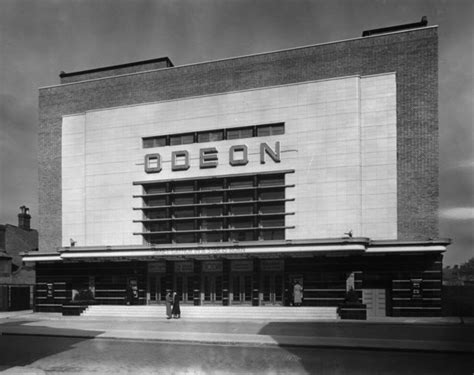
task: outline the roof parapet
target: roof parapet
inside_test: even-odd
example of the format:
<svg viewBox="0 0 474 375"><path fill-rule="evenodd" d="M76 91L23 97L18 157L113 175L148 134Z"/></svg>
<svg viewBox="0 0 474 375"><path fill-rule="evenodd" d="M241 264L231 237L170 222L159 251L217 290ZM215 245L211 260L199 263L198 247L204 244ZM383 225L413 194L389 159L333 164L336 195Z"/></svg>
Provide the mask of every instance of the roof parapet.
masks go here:
<svg viewBox="0 0 474 375"><path fill-rule="evenodd" d="M151 70L173 67L174 65L168 57L163 57L154 59L109 66L68 73L61 71L59 75L62 84L107 77L110 77L118 75L134 73Z"/></svg>
<svg viewBox="0 0 474 375"><path fill-rule="evenodd" d="M426 27L428 25L428 21L426 16L423 16L420 22L405 24L386 27L382 28L367 30L363 31L362 36L363 37L379 34L388 33L402 30L418 28L422 27Z"/></svg>

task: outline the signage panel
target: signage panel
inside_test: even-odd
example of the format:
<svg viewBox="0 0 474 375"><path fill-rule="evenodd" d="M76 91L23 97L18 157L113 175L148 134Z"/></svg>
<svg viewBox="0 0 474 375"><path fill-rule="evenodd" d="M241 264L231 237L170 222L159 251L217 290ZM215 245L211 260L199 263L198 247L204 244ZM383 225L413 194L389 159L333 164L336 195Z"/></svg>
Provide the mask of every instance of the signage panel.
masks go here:
<svg viewBox="0 0 474 375"><path fill-rule="evenodd" d="M268 259L266 260L262 260L260 264L262 272L263 271L283 271L283 261L279 259Z"/></svg>
<svg viewBox="0 0 474 375"><path fill-rule="evenodd" d="M53 298L53 284L51 283L47 283L47 298L49 299Z"/></svg>
<svg viewBox="0 0 474 375"><path fill-rule="evenodd" d="M229 147L228 160L229 165L234 166L243 166L248 164L249 160L248 156L249 152L246 144L240 144ZM199 168L201 169L218 167L219 161L219 157L218 150L214 147L210 148L203 148L199 150ZM265 141L259 145L260 164L266 164L266 155L276 163L281 163L281 152L280 141L276 141L274 148L270 147ZM190 155L188 150L179 150L171 152L171 171L178 171L186 170L190 168ZM162 155L158 153L154 153L145 155L144 168L146 173L159 173L162 169Z"/></svg>
<svg viewBox="0 0 474 375"><path fill-rule="evenodd" d="M190 273L194 272L194 263L191 259L191 261L183 261L175 262L174 265L174 272L179 273Z"/></svg>
<svg viewBox="0 0 474 375"><path fill-rule="evenodd" d="M223 265L222 261L203 261L202 264L202 272L222 272L223 270Z"/></svg>
<svg viewBox="0 0 474 375"><path fill-rule="evenodd" d="M164 262L151 262L149 263L148 264L148 273L165 273L166 271L166 263Z"/></svg>
<svg viewBox="0 0 474 375"><path fill-rule="evenodd" d="M422 279L411 279L411 291L412 295L411 298L414 299L421 299L422 297L422 291L421 287Z"/></svg>
<svg viewBox="0 0 474 375"><path fill-rule="evenodd" d="M232 261L231 262L231 271L234 272L252 272L253 270L253 260L234 260Z"/></svg>

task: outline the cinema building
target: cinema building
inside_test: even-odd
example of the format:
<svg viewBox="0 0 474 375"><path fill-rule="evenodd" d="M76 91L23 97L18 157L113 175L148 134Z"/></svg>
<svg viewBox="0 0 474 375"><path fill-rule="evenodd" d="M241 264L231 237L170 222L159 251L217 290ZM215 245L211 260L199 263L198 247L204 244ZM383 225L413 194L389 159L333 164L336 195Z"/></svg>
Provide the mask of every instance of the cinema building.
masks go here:
<svg viewBox="0 0 474 375"><path fill-rule="evenodd" d="M441 313L442 255L450 241L438 238L438 84L437 27L419 23L365 32L363 37L278 51L174 67L168 58L60 74L60 84L39 89L39 229L40 237L39 252L24 254L24 261L36 263L36 308L40 311L58 311L76 290L89 289L99 304L126 304L129 288L133 289L133 304L163 304L166 289L178 290L183 305L293 305L293 285L297 280L303 288L303 306L338 306L352 287L366 304L371 316L435 316Z"/></svg>

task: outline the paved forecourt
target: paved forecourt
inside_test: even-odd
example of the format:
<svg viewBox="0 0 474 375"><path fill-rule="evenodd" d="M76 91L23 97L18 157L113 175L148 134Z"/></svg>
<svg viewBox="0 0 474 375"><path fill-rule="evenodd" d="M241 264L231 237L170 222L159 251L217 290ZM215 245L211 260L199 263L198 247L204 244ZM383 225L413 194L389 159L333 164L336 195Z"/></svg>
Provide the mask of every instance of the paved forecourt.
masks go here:
<svg viewBox="0 0 474 375"><path fill-rule="evenodd" d="M142 340L149 341L203 343L207 344L327 347L438 352L460 352L469 353L474 352L474 320L468 319L466 324L460 324L458 320L452 318L440 319L395 319L375 322L365 321L346 321L334 320L307 322L222 320L218 321L209 321L205 319L178 319L166 320L165 316L153 319L143 318L128 319L124 318L100 318L64 317L58 314L40 314L24 313L4 319L0 313L0 331L2 335L21 335L69 337L96 339Z"/></svg>

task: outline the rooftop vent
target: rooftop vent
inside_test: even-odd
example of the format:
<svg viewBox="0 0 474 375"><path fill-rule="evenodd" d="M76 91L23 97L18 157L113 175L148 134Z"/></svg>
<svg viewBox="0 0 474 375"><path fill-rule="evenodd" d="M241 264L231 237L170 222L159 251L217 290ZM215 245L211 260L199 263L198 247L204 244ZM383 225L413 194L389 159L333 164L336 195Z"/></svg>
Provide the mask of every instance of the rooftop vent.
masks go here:
<svg viewBox="0 0 474 375"><path fill-rule="evenodd" d="M377 29L367 30L363 31L362 36L363 37L379 34L381 34L393 32L403 30L425 27L428 25L427 17L423 16L420 22L413 23L393 26L386 27Z"/></svg>

